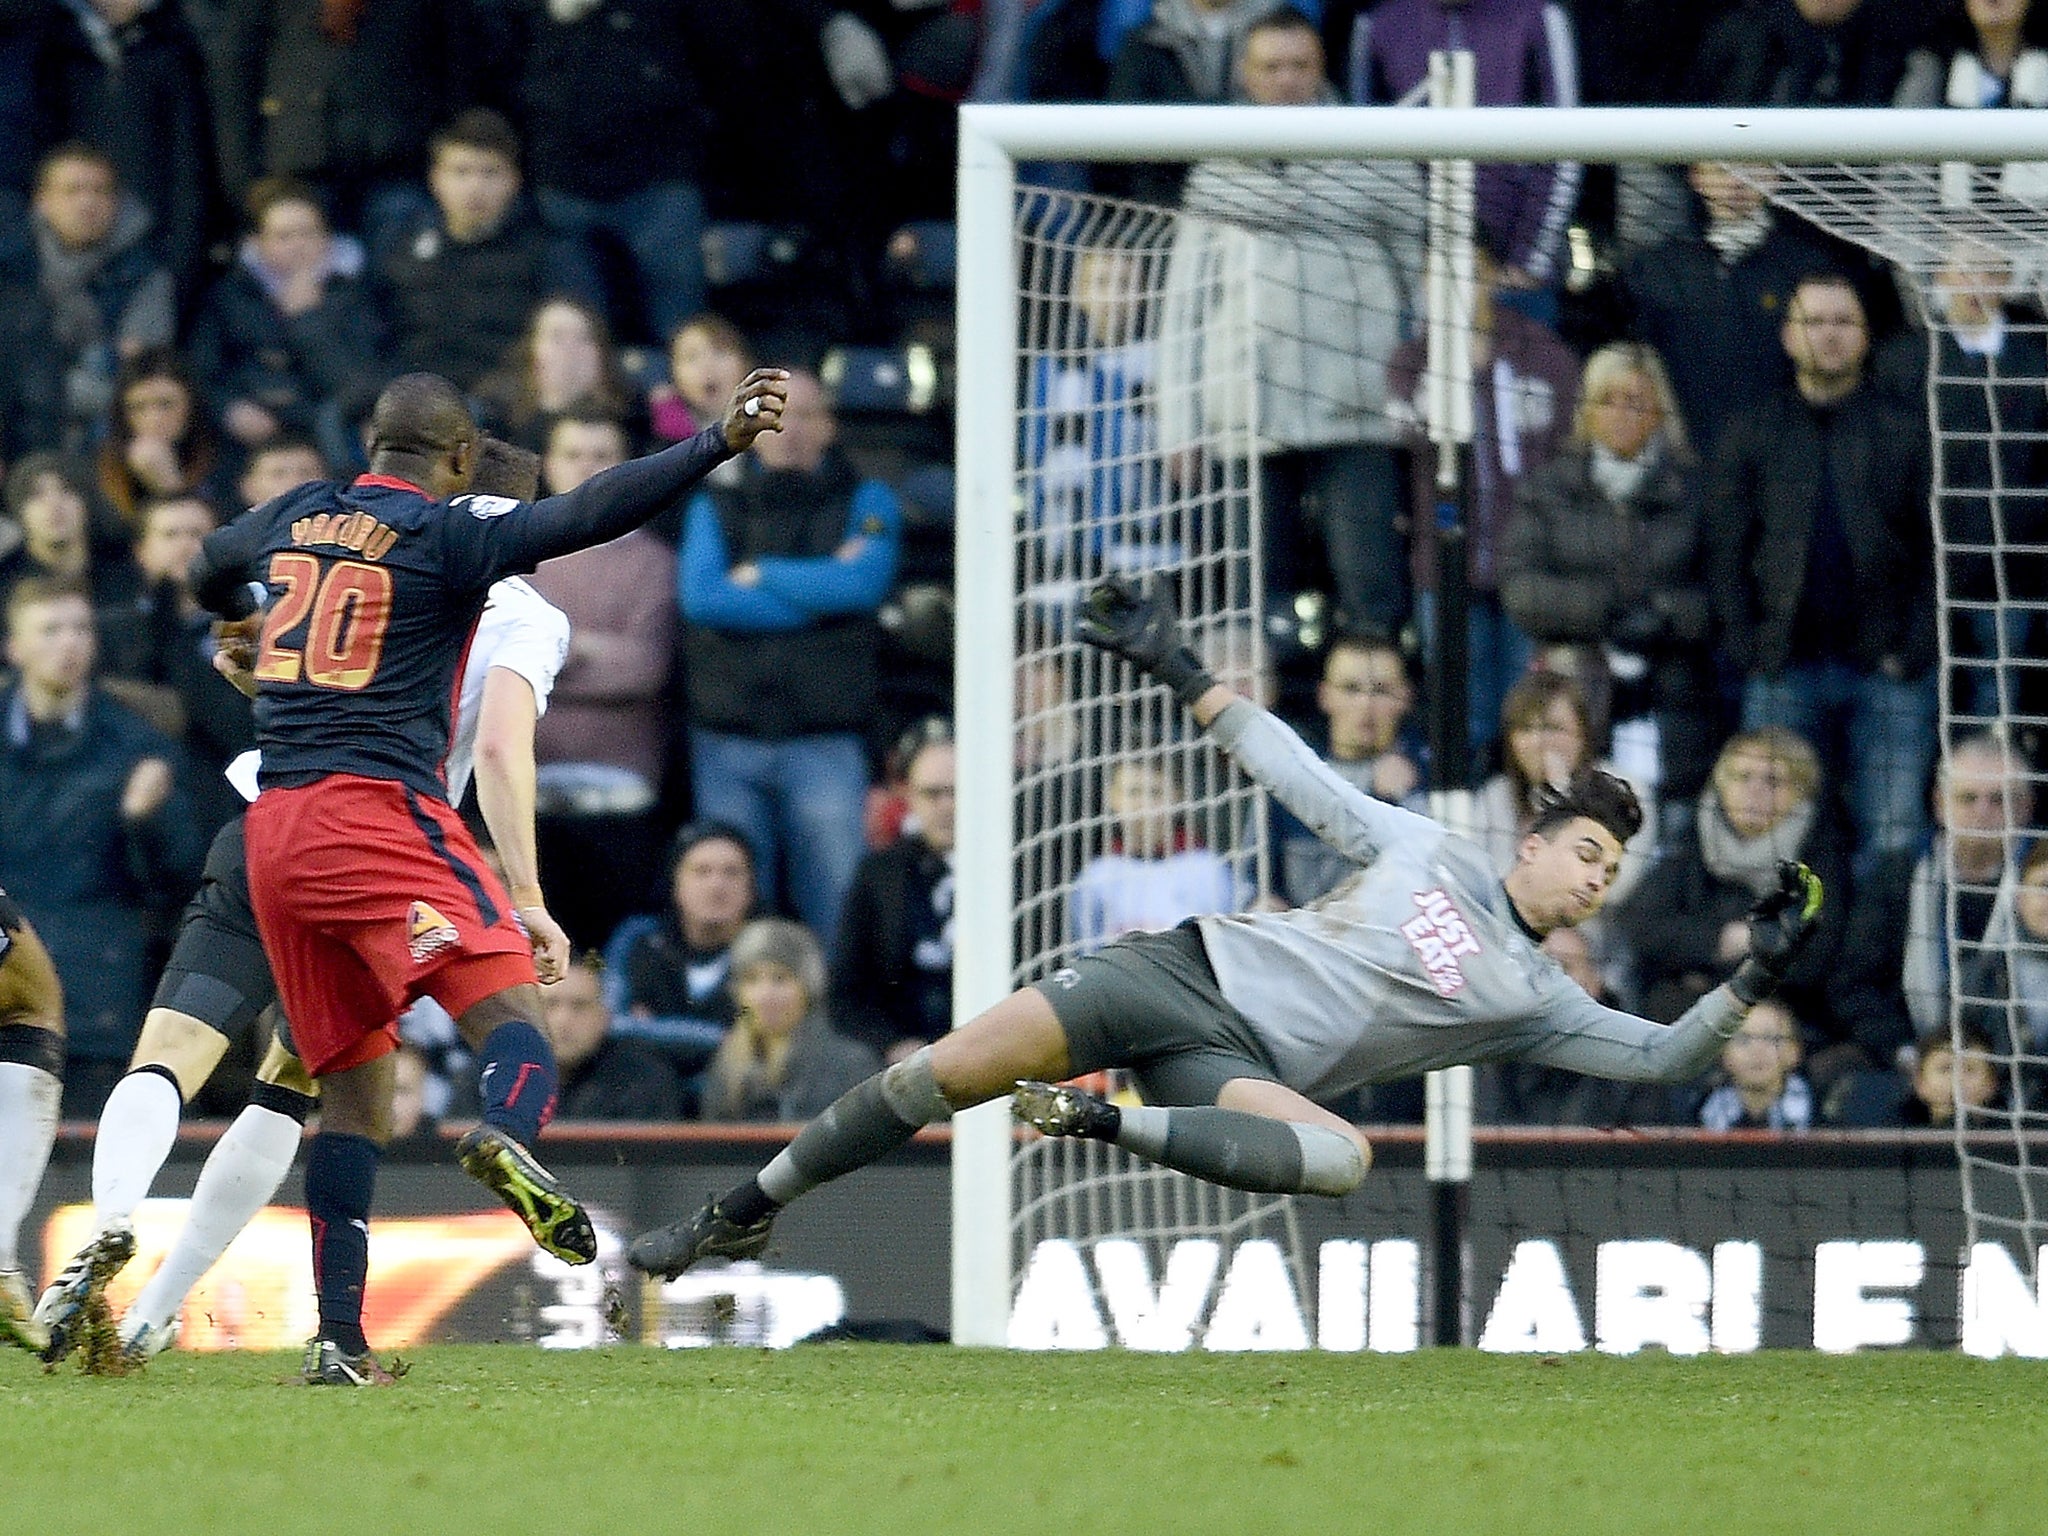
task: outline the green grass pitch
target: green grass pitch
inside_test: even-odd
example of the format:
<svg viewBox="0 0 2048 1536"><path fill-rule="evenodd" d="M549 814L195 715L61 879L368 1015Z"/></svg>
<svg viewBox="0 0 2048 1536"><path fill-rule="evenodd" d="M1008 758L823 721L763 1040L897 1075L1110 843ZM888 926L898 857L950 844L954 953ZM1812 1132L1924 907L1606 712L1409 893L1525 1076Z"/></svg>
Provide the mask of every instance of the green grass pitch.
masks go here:
<svg viewBox="0 0 2048 1536"><path fill-rule="evenodd" d="M1923 1353L1837 1358L1792 1353L1705 1359L1489 1356L1466 1351L1411 1355L1057 1356L874 1345L833 1345L782 1352L614 1350L576 1355L513 1347L431 1347L396 1388L346 1391L282 1386L297 1362L281 1355L166 1356L137 1378L88 1378L68 1365L51 1375L19 1351L0 1355L0 1480L15 1529L165 1536L204 1532L763 1533L1138 1533L1177 1532L1716 1533L2030 1532L2048 1526L2048 1365Z"/></svg>

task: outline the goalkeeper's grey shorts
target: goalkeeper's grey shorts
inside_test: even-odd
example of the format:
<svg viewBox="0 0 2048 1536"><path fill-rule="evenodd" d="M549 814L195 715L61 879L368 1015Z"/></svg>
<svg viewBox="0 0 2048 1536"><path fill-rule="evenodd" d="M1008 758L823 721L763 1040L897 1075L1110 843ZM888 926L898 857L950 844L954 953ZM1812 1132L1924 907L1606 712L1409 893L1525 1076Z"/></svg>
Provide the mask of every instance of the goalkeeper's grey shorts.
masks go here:
<svg viewBox="0 0 2048 1536"><path fill-rule="evenodd" d="M1247 1019L1222 995L1197 928L1190 923L1164 933L1130 933L1035 984L1055 1013L1067 1037L1071 1073L1077 1076L1111 1067L1132 1070L1145 1102L1161 1105L1212 1106L1225 1083L1238 1077L1278 1082L1278 1072Z"/></svg>

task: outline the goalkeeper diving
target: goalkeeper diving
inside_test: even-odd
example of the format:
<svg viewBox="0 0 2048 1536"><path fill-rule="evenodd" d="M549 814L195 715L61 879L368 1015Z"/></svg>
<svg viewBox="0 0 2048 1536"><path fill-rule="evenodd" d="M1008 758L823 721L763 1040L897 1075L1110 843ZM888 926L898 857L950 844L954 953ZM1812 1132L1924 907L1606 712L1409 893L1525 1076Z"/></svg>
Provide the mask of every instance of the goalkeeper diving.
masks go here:
<svg viewBox="0 0 2048 1536"><path fill-rule="evenodd" d="M1328 844L1361 867L1346 883L1304 909L1200 917L1164 933L1131 933L1007 999L843 1095L754 1176L684 1221L636 1237L629 1261L666 1278L709 1258L754 1258L766 1247L776 1214L805 1191L878 1160L953 1111L1009 1095L1015 1117L1047 1135L1094 1138L1216 1184L1252 1191L1344 1195L1365 1179L1372 1153L1361 1131L1316 1103L1360 1086L1457 1064L1525 1061L1618 1080L1683 1083L1711 1064L1751 1008L1772 992L1815 928L1822 884L1804 864L1781 863L1778 886L1749 911L1750 953L1733 976L1668 1027L1594 1002L1539 946L1550 931L1582 923L1599 912L1642 811L1625 781L1590 767L1544 799L1504 878L1479 846L1416 814L1371 798L1336 775L1286 725L1209 676L1162 598L1112 578L1092 589L1079 619L1079 636L1168 688L1247 773ZM1146 1102L1122 1107L1061 1081L1111 1067L1131 1070Z"/></svg>

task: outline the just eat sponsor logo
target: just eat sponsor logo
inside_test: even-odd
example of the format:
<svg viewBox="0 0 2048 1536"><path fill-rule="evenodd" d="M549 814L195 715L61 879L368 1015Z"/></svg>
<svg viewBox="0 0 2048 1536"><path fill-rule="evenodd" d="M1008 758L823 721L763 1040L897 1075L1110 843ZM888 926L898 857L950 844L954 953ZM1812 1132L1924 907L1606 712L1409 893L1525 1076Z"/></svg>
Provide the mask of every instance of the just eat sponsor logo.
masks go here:
<svg viewBox="0 0 2048 1536"><path fill-rule="evenodd" d="M1480 946L1467 921L1441 888L1414 894L1413 898L1419 913L1399 928L1415 951L1436 991L1443 997L1453 996L1464 987L1467 981L1458 962L1460 957L1480 953Z"/></svg>

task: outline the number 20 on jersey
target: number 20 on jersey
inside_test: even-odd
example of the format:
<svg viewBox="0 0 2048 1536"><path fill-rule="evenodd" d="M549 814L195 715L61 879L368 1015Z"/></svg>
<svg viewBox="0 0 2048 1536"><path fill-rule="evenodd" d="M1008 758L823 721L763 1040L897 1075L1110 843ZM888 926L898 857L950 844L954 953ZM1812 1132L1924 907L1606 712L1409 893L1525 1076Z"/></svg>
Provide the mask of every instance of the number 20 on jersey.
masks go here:
<svg viewBox="0 0 2048 1536"><path fill-rule="evenodd" d="M338 561L323 574L320 560L310 554L286 551L273 554L269 567L269 586L280 594L264 618L254 675L259 682L294 683L302 680L315 686L342 691L360 691L372 681L380 660L391 611L392 579L387 568L357 561ZM296 646L287 642L303 624L304 632Z"/></svg>

